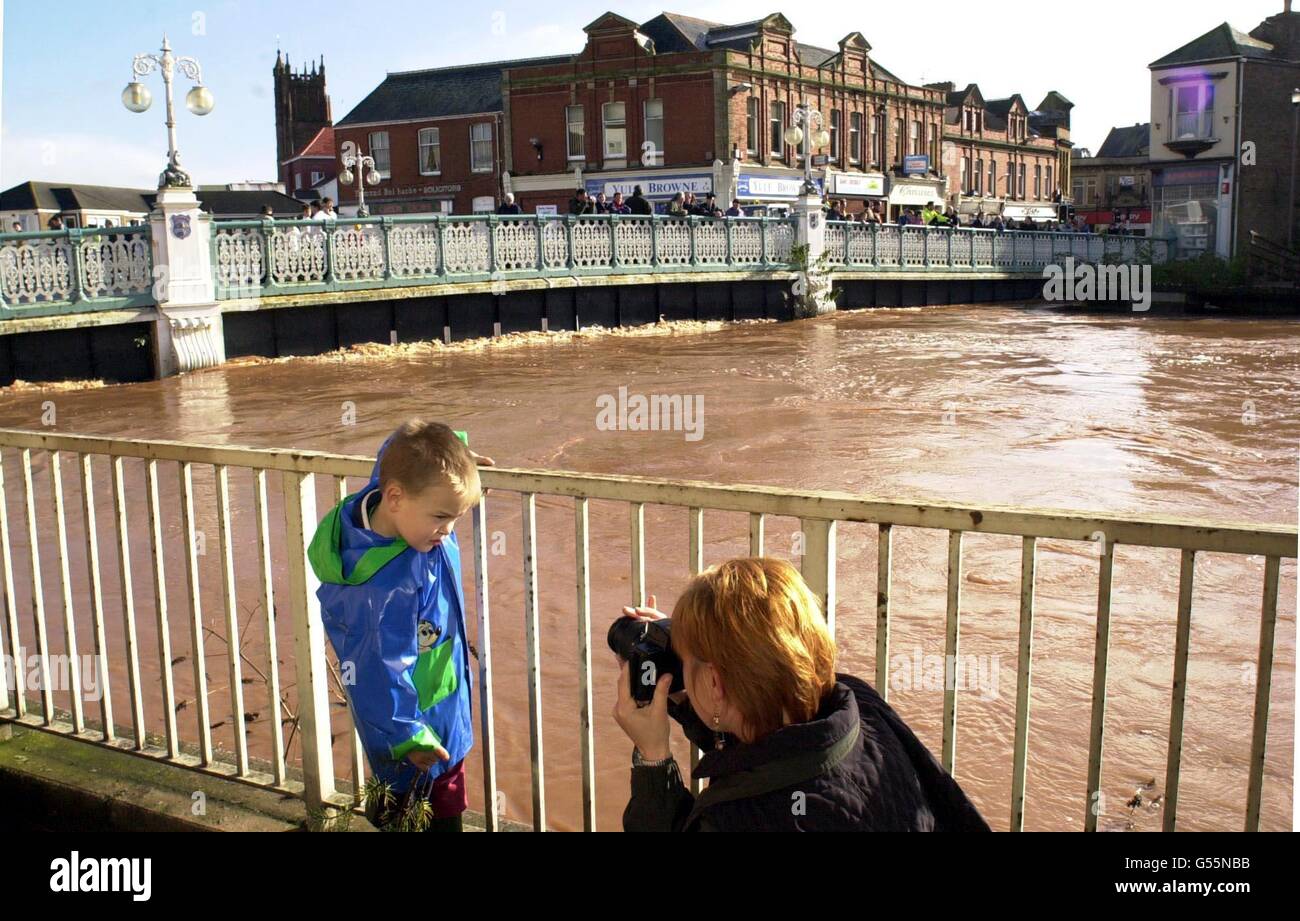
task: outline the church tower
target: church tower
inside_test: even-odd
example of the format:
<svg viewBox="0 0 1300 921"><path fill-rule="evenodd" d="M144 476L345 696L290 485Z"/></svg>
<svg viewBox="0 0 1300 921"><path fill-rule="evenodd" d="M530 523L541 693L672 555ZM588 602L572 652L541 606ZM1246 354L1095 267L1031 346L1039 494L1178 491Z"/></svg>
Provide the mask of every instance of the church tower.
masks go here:
<svg viewBox="0 0 1300 921"><path fill-rule="evenodd" d="M332 116L329 98L326 91L325 65L323 59L304 66L302 73L294 73L287 58L277 52L277 59L273 70L277 143L277 173L283 181L281 164L302 150L322 128L332 126Z"/></svg>

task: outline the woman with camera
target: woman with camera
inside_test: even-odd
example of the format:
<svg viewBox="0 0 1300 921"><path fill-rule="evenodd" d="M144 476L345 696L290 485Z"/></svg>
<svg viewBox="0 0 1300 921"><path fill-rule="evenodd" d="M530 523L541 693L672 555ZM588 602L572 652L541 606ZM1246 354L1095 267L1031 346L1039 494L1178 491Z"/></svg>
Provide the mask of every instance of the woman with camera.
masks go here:
<svg viewBox="0 0 1300 921"><path fill-rule="evenodd" d="M623 816L626 831L988 831L988 826L961 789L884 700L864 681L834 671L836 652L816 598L791 564L777 558L735 559L696 575L677 602L670 622L654 606L624 609L625 616L646 626L638 643L626 620L616 624L609 638L623 660L615 719L634 744L630 801ZM670 714L703 752L694 775L710 782L698 798L689 792L669 748ZM639 706L632 679L654 685L653 699ZM664 663L680 664L679 692L670 694L675 676L664 673Z"/></svg>

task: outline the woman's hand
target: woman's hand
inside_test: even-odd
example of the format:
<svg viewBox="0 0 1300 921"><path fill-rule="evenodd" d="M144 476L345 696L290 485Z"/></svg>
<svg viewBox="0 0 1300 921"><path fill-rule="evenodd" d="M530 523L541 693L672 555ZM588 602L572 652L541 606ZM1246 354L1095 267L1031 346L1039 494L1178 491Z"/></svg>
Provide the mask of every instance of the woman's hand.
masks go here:
<svg viewBox="0 0 1300 921"><path fill-rule="evenodd" d="M632 617L641 620L656 620L665 619L670 616L656 609L656 598L655 594L649 594L646 605L637 607L624 606L623 611L624 616Z"/></svg>
<svg viewBox="0 0 1300 921"><path fill-rule="evenodd" d="M635 607L629 606L623 606L623 616L641 620L652 621L668 619L668 615L657 609L656 604L656 597L653 593L647 596L647 605ZM686 691L680 691L670 695L669 699L675 703L682 703L687 698Z"/></svg>
<svg viewBox="0 0 1300 921"><path fill-rule="evenodd" d="M622 662L618 686L618 698L614 711L615 720L641 753L643 758L650 761L662 760L671 754L669 743L670 725L667 709L668 691L672 681L672 675L661 675L656 685L653 701L647 706L639 708L631 693L628 663Z"/></svg>
<svg viewBox="0 0 1300 921"><path fill-rule="evenodd" d="M493 459L478 454L470 448L471 457L477 466L483 466L488 467L495 466Z"/></svg>

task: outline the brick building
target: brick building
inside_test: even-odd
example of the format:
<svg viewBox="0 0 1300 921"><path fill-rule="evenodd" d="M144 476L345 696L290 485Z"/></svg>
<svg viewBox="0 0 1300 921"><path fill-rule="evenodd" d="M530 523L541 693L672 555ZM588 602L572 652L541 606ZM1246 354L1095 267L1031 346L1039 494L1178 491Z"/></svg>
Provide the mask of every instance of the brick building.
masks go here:
<svg viewBox="0 0 1300 921"><path fill-rule="evenodd" d="M665 12L641 24L609 12L585 27L586 45L573 56L531 66L512 65L503 73L508 182L526 212L553 207L563 211L577 186L609 195L641 185L647 197L662 207L676 191L714 192L723 204L735 196L751 206L782 206L793 202L803 178L803 160L784 138L796 105L804 99L821 114L832 141L813 175L828 196L847 199L853 212L867 203L917 206L944 198L940 148L945 94L933 89L908 85L872 59L870 46L860 32L849 33L831 50L797 42L793 25L781 14L730 26Z"/></svg>
<svg viewBox="0 0 1300 921"><path fill-rule="evenodd" d="M967 218L977 213L996 214L1018 221L1050 222L1059 219L1064 190L1068 189L1070 156L1069 111L1073 104L1053 90L1036 109L1031 110L1020 95L986 101L976 83L957 91L951 82L926 85L945 94L943 171L947 177L946 201Z"/></svg>
<svg viewBox="0 0 1300 921"><path fill-rule="evenodd" d="M335 153L331 105L326 89L324 60L305 66L301 74L293 72L288 60L278 53L273 72L277 142L277 174L279 180L292 196L305 201L334 195L333 182L338 171Z"/></svg>
<svg viewBox="0 0 1300 921"><path fill-rule="evenodd" d="M392 73L335 126L335 143L340 151L351 141L361 154L374 156L381 183L366 189L366 200L372 215L415 213L473 214L493 211L499 202L504 165L503 128L503 72L507 66L548 65L568 57L531 59ZM356 186L339 189L339 204L346 214L357 207Z"/></svg>
<svg viewBox="0 0 1300 921"><path fill-rule="evenodd" d="M1300 17L1286 0L1284 10L1245 34L1224 23L1149 65L1151 72L1151 106L1150 165L1152 176L1153 233L1177 238L1182 256L1212 253L1227 258L1243 252L1252 230L1284 245L1294 232L1296 208L1291 192L1298 163L1294 136L1298 108L1290 100L1300 81Z"/></svg>
<svg viewBox="0 0 1300 921"><path fill-rule="evenodd" d="M1151 228L1151 175L1149 157L1150 123L1112 129L1096 155L1090 157L1085 150L1075 159L1073 169L1073 197L1077 214L1097 229L1108 229L1118 224L1139 235L1148 235Z"/></svg>

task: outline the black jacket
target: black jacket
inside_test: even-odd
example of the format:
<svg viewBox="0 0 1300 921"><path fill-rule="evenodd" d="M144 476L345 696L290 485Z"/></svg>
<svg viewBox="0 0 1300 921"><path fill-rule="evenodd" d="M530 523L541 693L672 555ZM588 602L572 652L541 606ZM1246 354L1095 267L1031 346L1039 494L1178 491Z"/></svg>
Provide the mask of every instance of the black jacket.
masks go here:
<svg viewBox="0 0 1300 921"><path fill-rule="evenodd" d="M632 214L649 215L653 213L653 209L649 201L642 196L633 194L624 201Z"/></svg>
<svg viewBox="0 0 1300 921"><path fill-rule="evenodd" d="M568 213L572 215L578 215L591 214L595 213L594 203L589 198L585 201L580 201L575 197L570 200Z"/></svg>
<svg viewBox="0 0 1300 921"><path fill-rule="evenodd" d="M758 742L747 744L727 735L724 749L714 750L714 736L686 704L670 704L670 713L681 723L688 737L704 751L694 774L710 782L699 798L694 798L683 783L675 761L658 768L641 767L632 769L632 795L624 814L625 831L986 831L991 830L965 794L885 701L865 682L842 673L813 720L779 729Z"/></svg>

